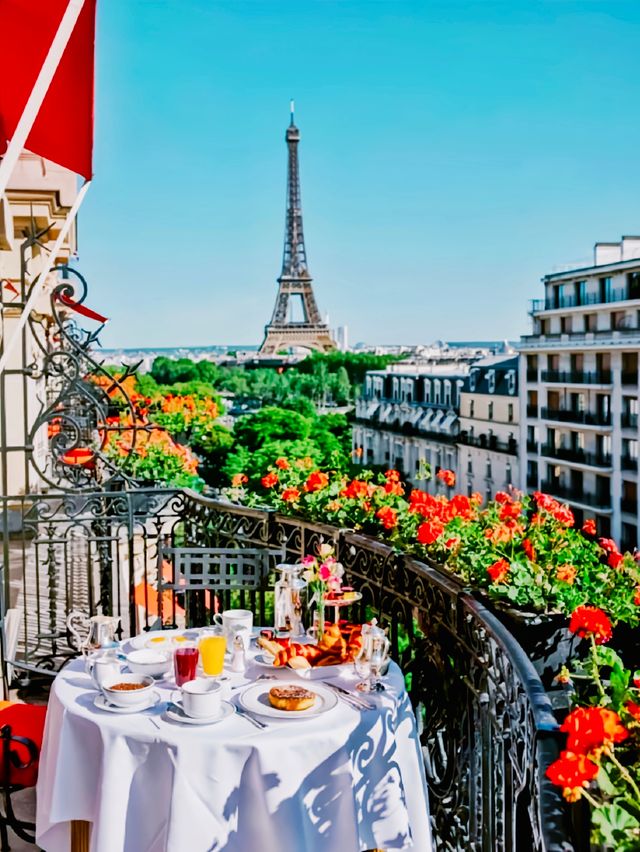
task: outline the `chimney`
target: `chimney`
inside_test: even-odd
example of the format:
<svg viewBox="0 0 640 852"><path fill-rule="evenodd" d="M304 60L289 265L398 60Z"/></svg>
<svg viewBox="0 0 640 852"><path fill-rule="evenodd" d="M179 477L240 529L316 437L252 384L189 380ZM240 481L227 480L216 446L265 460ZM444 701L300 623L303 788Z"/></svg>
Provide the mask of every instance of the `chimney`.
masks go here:
<svg viewBox="0 0 640 852"><path fill-rule="evenodd" d="M594 249L594 265L597 266L619 262L622 258L622 248L621 243L600 242L595 244Z"/></svg>
<svg viewBox="0 0 640 852"><path fill-rule="evenodd" d="M640 236L622 236L622 246L621 256L622 261L640 258Z"/></svg>

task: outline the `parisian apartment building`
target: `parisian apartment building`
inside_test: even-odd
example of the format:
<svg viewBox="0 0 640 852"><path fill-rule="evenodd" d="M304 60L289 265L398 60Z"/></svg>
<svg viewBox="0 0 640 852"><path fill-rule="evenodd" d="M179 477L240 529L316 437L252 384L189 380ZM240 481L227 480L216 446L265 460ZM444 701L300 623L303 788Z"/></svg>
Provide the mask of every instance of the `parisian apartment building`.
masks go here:
<svg viewBox="0 0 640 852"><path fill-rule="evenodd" d="M520 444L523 450L520 474L521 487L527 490L542 489L571 504L578 520L594 518L602 535L610 535L631 549L638 545L638 359L640 348L640 237L627 236L615 243L599 243L595 245L593 265L547 275L543 277L544 297L531 302L532 333L522 338L518 348L522 354L520 366L521 408Z"/></svg>
<svg viewBox="0 0 640 852"><path fill-rule="evenodd" d="M460 361L453 363L433 362L391 365L386 370L367 372L360 398L356 401L355 422L353 428L353 446L356 451L355 458L365 466L377 465L396 468L415 486L433 493L443 490L444 486L435 477L428 481L422 477L427 465L434 473L441 468L450 469L457 473L458 465L457 443L459 430L459 411L462 389L469 372L469 364Z"/></svg>
<svg viewBox="0 0 640 852"><path fill-rule="evenodd" d="M492 498L496 492L508 490L510 486L519 486L519 430L518 355L486 357L472 364L460 395L458 450L458 490L462 493L479 493L487 500Z"/></svg>

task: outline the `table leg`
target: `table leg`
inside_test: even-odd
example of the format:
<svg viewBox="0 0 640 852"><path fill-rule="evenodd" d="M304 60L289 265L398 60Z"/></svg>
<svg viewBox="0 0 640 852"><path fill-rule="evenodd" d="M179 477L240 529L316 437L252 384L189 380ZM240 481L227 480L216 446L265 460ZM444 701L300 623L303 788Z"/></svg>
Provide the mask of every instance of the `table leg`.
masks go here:
<svg viewBox="0 0 640 852"><path fill-rule="evenodd" d="M74 820L71 823L71 845L70 852L89 852L89 844L91 823L86 821Z"/></svg>

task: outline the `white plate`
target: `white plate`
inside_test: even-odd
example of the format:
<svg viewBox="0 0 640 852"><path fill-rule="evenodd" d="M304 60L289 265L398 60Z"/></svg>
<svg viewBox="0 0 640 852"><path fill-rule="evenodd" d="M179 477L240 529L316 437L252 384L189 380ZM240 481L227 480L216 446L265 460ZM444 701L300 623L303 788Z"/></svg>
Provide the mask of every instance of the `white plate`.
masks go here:
<svg viewBox="0 0 640 852"><path fill-rule="evenodd" d="M147 710L157 705L160 701L162 696L157 692L153 690L151 699L139 704L123 707L117 706L109 702L101 692L94 699L94 704L98 709L117 714L130 714Z"/></svg>
<svg viewBox="0 0 640 852"><path fill-rule="evenodd" d="M169 707L166 712L166 716L172 720L183 724L192 725L207 725L217 723L227 718L235 713L236 709L234 705L226 701L222 701L220 712L213 717L201 718L196 718L186 715L180 705L180 702L174 702L175 707Z"/></svg>
<svg viewBox="0 0 640 852"><path fill-rule="evenodd" d="M272 669L277 668L281 669L284 667L275 667L274 662L275 658L270 654L262 652L254 656L251 661L257 665L263 667Z"/></svg>
<svg viewBox="0 0 640 852"><path fill-rule="evenodd" d="M254 683L241 692L238 699L243 708L249 712L258 715L282 719L297 719L314 718L324 714L335 707L338 702L338 697L335 692L322 685L314 685L309 691L314 692L317 697L313 706L305 710L297 711L291 711L281 710L272 706L269 701L268 694L270 689L275 685L282 687L290 686L299 688L301 683L293 681L279 681L275 684L271 681Z"/></svg>

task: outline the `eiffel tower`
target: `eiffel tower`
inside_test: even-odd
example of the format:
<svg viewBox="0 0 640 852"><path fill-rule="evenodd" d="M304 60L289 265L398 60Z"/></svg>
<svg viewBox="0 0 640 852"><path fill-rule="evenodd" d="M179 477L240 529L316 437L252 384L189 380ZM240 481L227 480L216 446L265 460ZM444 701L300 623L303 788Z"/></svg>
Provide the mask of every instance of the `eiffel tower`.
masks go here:
<svg viewBox="0 0 640 852"><path fill-rule="evenodd" d="M287 350L291 347L302 347L327 352L336 348L328 327L321 319L312 288L312 279L308 270L303 232L298 155L300 132L294 123L294 109L292 101L290 123L285 136L288 149L287 203L285 238L282 269L278 282L278 291L274 311L270 322L265 328L265 337L260 349L261 354L274 354L281 350ZM298 299L302 315L302 320L293 320L291 313L293 304Z"/></svg>

